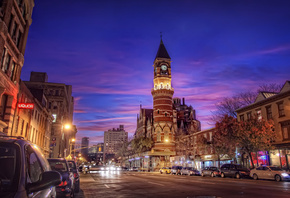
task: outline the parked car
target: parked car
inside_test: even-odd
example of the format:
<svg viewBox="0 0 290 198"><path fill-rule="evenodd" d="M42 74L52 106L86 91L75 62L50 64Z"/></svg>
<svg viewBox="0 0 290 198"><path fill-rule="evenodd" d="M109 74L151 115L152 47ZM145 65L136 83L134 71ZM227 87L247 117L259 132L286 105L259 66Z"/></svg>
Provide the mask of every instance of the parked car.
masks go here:
<svg viewBox="0 0 290 198"><path fill-rule="evenodd" d="M171 170L171 174L176 174L177 175L181 174L181 172L182 166L172 166Z"/></svg>
<svg viewBox="0 0 290 198"><path fill-rule="evenodd" d="M61 158L50 158L52 159L48 159L48 161L52 169L53 170L58 171L62 176L62 182L56 187L57 197L73 197L74 195L74 178L72 170L69 169L69 166L66 160L67 159Z"/></svg>
<svg viewBox="0 0 290 198"><path fill-rule="evenodd" d="M273 179L277 181L279 181L290 180L290 172L286 172L286 171L281 169L280 167L272 166L260 166L256 168L255 168L250 171L250 175L253 179L257 180L258 179Z"/></svg>
<svg viewBox="0 0 290 198"><path fill-rule="evenodd" d="M61 183L61 175L55 171L51 171L50 166L40 149L35 145L27 141L20 137L16 138L3 135L0 138L0 197L19 197L23 198L34 197L32 198L41 197L56 197L56 191L54 186L56 186Z"/></svg>
<svg viewBox="0 0 290 198"><path fill-rule="evenodd" d="M220 173L222 178L227 177L234 177L238 179L240 179L242 177L250 177L250 170L246 168L244 168L240 165L236 164L224 164L221 166L221 170Z"/></svg>
<svg viewBox="0 0 290 198"><path fill-rule="evenodd" d="M139 170L138 167L131 167L130 166L129 171L138 171Z"/></svg>
<svg viewBox="0 0 290 198"><path fill-rule="evenodd" d="M205 167L201 172L201 176L212 176L210 177L220 176L220 173L218 168L216 167Z"/></svg>
<svg viewBox="0 0 290 198"><path fill-rule="evenodd" d="M181 175L190 175L188 176L195 175L200 175L200 172L194 168L192 167L183 167L181 170Z"/></svg>
<svg viewBox="0 0 290 198"><path fill-rule="evenodd" d="M68 160L69 167L72 171L74 176L74 189L76 193L78 193L80 188L80 183L79 172L76 165L76 162L72 160Z"/></svg>
<svg viewBox="0 0 290 198"><path fill-rule="evenodd" d="M163 173L170 174L171 172L171 167L164 167L159 170L159 171L162 175Z"/></svg>

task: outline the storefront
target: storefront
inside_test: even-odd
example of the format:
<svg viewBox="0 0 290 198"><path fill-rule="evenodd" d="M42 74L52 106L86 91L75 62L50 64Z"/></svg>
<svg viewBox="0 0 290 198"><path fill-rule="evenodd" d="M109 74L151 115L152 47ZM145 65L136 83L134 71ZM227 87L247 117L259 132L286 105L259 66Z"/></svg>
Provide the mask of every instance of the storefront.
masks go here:
<svg viewBox="0 0 290 198"><path fill-rule="evenodd" d="M253 152L251 153L253 162L253 165L256 167L262 165L268 165L281 167L282 169L289 170L290 166L290 149L285 148L283 149L278 149L267 151L263 151Z"/></svg>

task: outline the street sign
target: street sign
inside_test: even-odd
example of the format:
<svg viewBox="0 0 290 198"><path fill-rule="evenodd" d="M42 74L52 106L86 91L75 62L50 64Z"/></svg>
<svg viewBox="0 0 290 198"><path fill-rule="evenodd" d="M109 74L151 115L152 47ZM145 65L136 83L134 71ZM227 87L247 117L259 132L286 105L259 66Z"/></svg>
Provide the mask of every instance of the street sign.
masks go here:
<svg viewBox="0 0 290 198"><path fill-rule="evenodd" d="M34 104L32 103L19 103L18 106L19 109L33 109L34 108Z"/></svg>

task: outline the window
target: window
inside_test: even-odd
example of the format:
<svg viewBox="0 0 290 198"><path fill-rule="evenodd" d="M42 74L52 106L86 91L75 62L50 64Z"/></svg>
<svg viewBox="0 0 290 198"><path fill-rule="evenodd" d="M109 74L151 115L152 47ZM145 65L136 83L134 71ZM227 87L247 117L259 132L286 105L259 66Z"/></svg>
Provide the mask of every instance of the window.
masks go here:
<svg viewBox="0 0 290 198"><path fill-rule="evenodd" d="M23 135L24 125L24 120L22 120L21 129L21 135Z"/></svg>
<svg viewBox="0 0 290 198"><path fill-rule="evenodd" d="M19 116L17 119L16 117L15 130L15 134L17 134L18 130L19 120Z"/></svg>
<svg viewBox="0 0 290 198"><path fill-rule="evenodd" d="M257 110L256 111L256 112L258 120L261 120L262 118L261 109Z"/></svg>
<svg viewBox="0 0 290 198"><path fill-rule="evenodd" d="M277 103L278 107L279 118L280 117L286 116L285 115L283 102L279 102L281 103Z"/></svg>
<svg viewBox="0 0 290 198"><path fill-rule="evenodd" d="M16 44L19 49L20 43L20 41L22 36L22 32L19 30L18 34L16 38Z"/></svg>
<svg viewBox="0 0 290 198"><path fill-rule="evenodd" d="M251 119L251 112L248 112L247 115L247 119Z"/></svg>
<svg viewBox="0 0 290 198"><path fill-rule="evenodd" d="M157 141L160 142L161 140L161 136L160 131L157 131Z"/></svg>
<svg viewBox="0 0 290 198"><path fill-rule="evenodd" d="M281 125L283 140L290 140L290 120L284 122L282 122Z"/></svg>
<svg viewBox="0 0 290 198"><path fill-rule="evenodd" d="M16 36L17 28L17 24L15 21L13 27L11 34L12 41L13 39L16 43Z"/></svg>
<svg viewBox="0 0 290 198"><path fill-rule="evenodd" d="M8 71L11 57L9 53L6 53L6 55L4 63L2 70L6 73Z"/></svg>
<svg viewBox="0 0 290 198"><path fill-rule="evenodd" d="M36 154L30 146L29 146L27 150L27 168L28 176L31 182L33 183L38 181L42 172L42 168L37 158Z"/></svg>
<svg viewBox="0 0 290 198"><path fill-rule="evenodd" d="M269 120L272 119L272 113L271 106L266 106L267 119Z"/></svg>
<svg viewBox="0 0 290 198"><path fill-rule="evenodd" d="M1 63L2 67L0 69L2 69L4 72L4 62L7 50L8 49L4 48L1 60Z"/></svg>
<svg viewBox="0 0 290 198"><path fill-rule="evenodd" d="M8 27L8 31L10 32L10 31L14 17L13 13L12 15L11 13Z"/></svg>
<svg viewBox="0 0 290 198"><path fill-rule="evenodd" d="M4 120L5 116L5 113L8 99L8 95L4 94L2 96L0 110L0 120Z"/></svg>
<svg viewBox="0 0 290 198"><path fill-rule="evenodd" d="M12 61L11 72L10 78L13 82L14 80L14 75L15 77L14 71L15 73L15 63L16 62Z"/></svg>
<svg viewBox="0 0 290 198"><path fill-rule="evenodd" d="M27 137L29 127L27 122L26 127L25 133L24 137Z"/></svg>
<svg viewBox="0 0 290 198"><path fill-rule="evenodd" d="M240 115L240 121L244 121L244 115Z"/></svg>

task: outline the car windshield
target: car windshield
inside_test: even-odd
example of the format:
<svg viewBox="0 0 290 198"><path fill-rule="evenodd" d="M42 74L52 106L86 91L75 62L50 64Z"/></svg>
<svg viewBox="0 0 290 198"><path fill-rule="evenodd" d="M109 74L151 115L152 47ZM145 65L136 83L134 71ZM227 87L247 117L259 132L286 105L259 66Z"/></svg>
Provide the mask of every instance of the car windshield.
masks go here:
<svg viewBox="0 0 290 198"><path fill-rule="evenodd" d="M16 148L17 147L11 144L2 144L1 142L0 149L0 192L7 191L13 191L17 190L17 182L19 174L20 167L19 166L20 162L17 162L17 157L18 153Z"/></svg>
<svg viewBox="0 0 290 198"><path fill-rule="evenodd" d="M49 160L49 163L51 167L51 169L59 172L63 172L67 171L67 167L65 162L63 161L59 161Z"/></svg>
<svg viewBox="0 0 290 198"><path fill-rule="evenodd" d="M283 171L281 168L273 166L271 166L270 169L272 170L279 171Z"/></svg>

